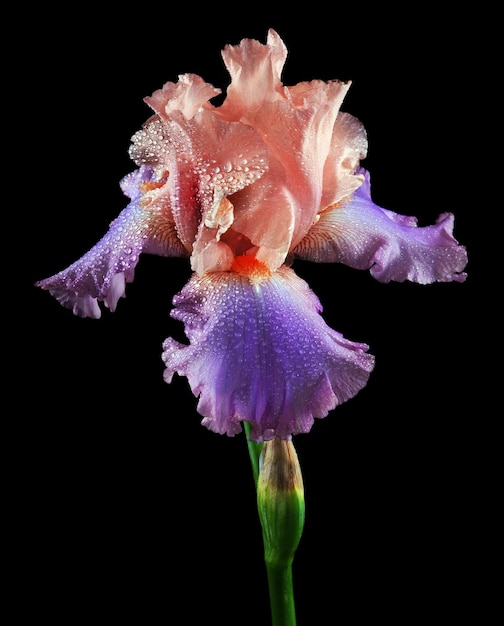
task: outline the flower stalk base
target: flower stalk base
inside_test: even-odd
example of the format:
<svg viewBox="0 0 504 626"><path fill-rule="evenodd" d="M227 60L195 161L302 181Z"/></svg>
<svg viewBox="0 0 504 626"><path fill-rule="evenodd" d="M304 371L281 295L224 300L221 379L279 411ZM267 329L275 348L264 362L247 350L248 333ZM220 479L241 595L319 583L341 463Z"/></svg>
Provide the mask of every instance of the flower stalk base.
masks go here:
<svg viewBox="0 0 504 626"><path fill-rule="evenodd" d="M305 510L303 481L297 455L292 441L275 438L262 444L256 444L247 439L256 487L258 512L262 528L265 564L267 573L272 621L272 626L296 626L296 617L292 569L293 559L303 531ZM248 438L251 427L247 424L245 431Z"/></svg>

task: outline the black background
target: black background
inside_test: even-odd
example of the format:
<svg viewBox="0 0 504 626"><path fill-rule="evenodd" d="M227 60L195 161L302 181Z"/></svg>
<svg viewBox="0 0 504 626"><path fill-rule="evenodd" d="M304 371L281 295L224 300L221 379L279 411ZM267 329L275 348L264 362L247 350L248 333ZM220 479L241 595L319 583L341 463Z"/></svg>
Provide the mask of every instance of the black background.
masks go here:
<svg viewBox="0 0 504 626"><path fill-rule="evenodd" d="M343 108L360 119L368 131L369 153L363 164L371 173L373 198L378 204L429 224L444 210L455 213L455 237L469 249L468 280L462 284L379 284L367 273L340 266L296 262L295 268L322 300L326 322L352 340L367 343L377 362L367 387L295 441L305 481L306 526L293 566L299 626L360 623L377 617L391 623L454 621L454 616L480 616L493 594L491 579L482 587L487 524L492 520L485 486L494 461L487 453L489 370L483 317L487 324L495 303L482 283L486 268L481 240L483 156L474 151L476 83L475 56L486 44L485 29L473 14L441 15L425 6L369 12L360 7L267 8L256 5L146 5L103 14L99 8L41 9L30 15L33 30L19 32L31 53L17 68L11 95L14 120L24 119L22 135L16 133L13 171L15 227L11 235L22 296L8 307L7 343L17 346L6 378L15 398L8 420L15 430L5 443L12 456L6 477L11 486L14 560L11 577L15 590L24 590L16 608L22 617L31 612L54 623L203 623L268 625L270 619L260 531L245 438L218 436L203 428L185 378L164 384L160 345L167 336L183 337L181 326L170 318L171 299L189 278L188 261L144 256L114 315L106 310L100 321L77 318L32 284L68 266L97 242L126 203L118 181L135 167L127 153L131 136L152 113L142 99L182 73L193 72L224 91L229 80L219 51L247 36L265 42L268 28L276 28L290 52L282 75L285 85L312 79L353 80ZM491 58L490 46L480 57Z"/></svg>

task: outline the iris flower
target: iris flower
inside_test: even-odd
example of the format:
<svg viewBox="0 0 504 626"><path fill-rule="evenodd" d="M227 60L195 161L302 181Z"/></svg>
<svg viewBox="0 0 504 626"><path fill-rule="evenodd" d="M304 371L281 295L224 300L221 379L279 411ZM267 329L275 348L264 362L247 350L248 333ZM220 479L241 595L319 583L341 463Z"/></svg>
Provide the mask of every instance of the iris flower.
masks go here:
<svg viewBox="0 0 504 626"><path fill-rule="evenodd" d="M104 237L80 259L62 271L37 283L77 316L100 318L100 301L113 312L131 282L141 253L188 258L193 274L173 300L172 316L184 323L187 344L167 338L163 344L164 378L169 383L175 373L187 377L204 425L214 432L234 436L248 423L251 441L287 440L310 430L316 418L323 418L338 405L356 395L366 384L375 363L367 344L350 341L324 323L320 300L293 268L296 258L319 263L340 263L369 272L380 282L408 280L422 284L465 280L466 251L453 236L454 215L443 212L432 226L418 227L416 218L383 209L372 201L369 174L360 164L367 154L367 136L361 121L340 109L350 82L312 80L285 87L280 77L288 51L279 35L270 29L265 45L250 38L224 48L222 56L231 80L222 103L216 107L211 101L222 92L194 74L184 74L144 99L154 112L132 139L129 154L137 167L119 183L130 202L113 222Z"/></svg>

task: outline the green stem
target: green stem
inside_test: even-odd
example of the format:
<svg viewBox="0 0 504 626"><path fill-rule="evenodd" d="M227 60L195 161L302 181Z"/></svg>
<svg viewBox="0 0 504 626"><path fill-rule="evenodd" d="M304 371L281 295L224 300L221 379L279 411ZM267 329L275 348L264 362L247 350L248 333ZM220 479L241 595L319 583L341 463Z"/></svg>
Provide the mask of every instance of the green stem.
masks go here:
<svg viewBox="0 0 504 626"><path fill-rule="evenodd" d="M274 524L270 527L262 518L263 538L265 550L264 559L266 566L272 622L272 626L296 626L296 616L294 598L292 567L293 558L302 530L304 519L304 500L294 488L288 494L282 494L284 506L279 507L285 514L288 508L290 512L280 530L280 535L285 536L288 546L283 546L280 538L277 534L279 529ZM251 428L249 422L243 422L244 428L247 439L248 450L251 462L255 486L257 491L260 469L260 458L264 445L250 440ZM260 509L259 514L261 519L261 510L264 515L264 510ZM297 479L302 483L301 474ZM274 536L269 536L271 530ZM282 551L285 547L287 552Z"/></svg>
<svg viewBox="0 0 504 626"><path fill-rule="evenodd" d="M259 474L259 460L262 449L264 444L255 442L250 440L251 427L248 421L244 421L243 424L246 436L248 449L252 467L254 481L254 485L257 487L258 478Z"/></svg>
<svg viewBox="0 0 504 626"><path fill-rule="evenodd" d="M292 563L281 565L266 562L272 621L272 626L296 626L296 617L294 597L292 570Z"/></svg>

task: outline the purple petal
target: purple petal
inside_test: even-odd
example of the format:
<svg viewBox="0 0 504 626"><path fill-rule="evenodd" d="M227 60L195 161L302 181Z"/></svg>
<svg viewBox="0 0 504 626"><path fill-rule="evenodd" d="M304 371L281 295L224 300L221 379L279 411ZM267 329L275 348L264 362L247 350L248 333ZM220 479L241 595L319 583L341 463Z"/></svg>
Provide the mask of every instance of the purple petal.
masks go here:
<svg viewBox="0 0 504 626"><path fill-rule="evenodd" d="M142 167L124 178L120 185L125 193L133 200L111 224L109 230L99 242L77 261L64 270L51 277L37 282L36 286L49 291L64 307L72 309L74 314L81 317L99 318L102 314L97 301L102 301L113 312L120 298L125 296L125 284L133 281L135 268L142 252L167 255L184 255L186 251L178 240L173 225L155 208L145 209L140 203L141 197L140 184L151 179L152 171L149 167Z"/></svg>
<svg viewBox="0 0 504 626"><path fill-rule="evenodd" d="M349 341L326 325L321 315L321 303L305 282L286 266L282 267L261 283L233 272L208 273L199 278L196 274L174 299L173 317L183 322L190 345L183 345L169 337L164 343L165 381L170 382L174 373L187 377L194 395L199 397L198 410L203 417L202 424L213 431L231 436L241 431L241 421L249 421L252 427L251 438L257 442L278 437L289 440L294 434L310 431L315 418L322 418L337 405L352 397L365 386L374 364L374 358L367 353L368 345Z"/></svg>
<svg viewBox="0 0 504 626"><path fill-rule="evenodd" d="M418 228L416 218L398 214L380 207L371 200L369 173L361 168L366 177L364 183L348 200L326 210L293 252L296 257L318 262L340 262L357 269L370 269L370 273L381 282L408 280L424 284L435 282L464 281L467 275L463 271L467 263L467 253L465 247L460 245L453 236L454 216L450 213L441 214L434 225Z"/></svg>

